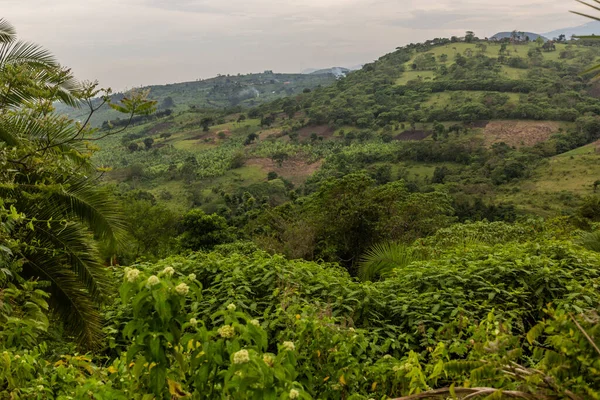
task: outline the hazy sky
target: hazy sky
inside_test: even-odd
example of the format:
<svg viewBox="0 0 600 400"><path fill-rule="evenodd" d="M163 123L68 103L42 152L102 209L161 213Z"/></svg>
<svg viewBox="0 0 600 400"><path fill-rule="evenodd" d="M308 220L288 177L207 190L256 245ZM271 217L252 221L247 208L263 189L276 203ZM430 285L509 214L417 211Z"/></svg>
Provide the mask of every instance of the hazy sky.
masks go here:
<svg viewBox="0 0 600 400"><path fill-rule="evenodd" d="M299 72L303 69L334 66L352 66L371 61L401 45L431 38L465 34L464 30L473 30L480 37L490 36L499 31L524 30L542 33L564 27L581 25L589 20L568 13L569 9L586 10L572 0L0 0L0 16L14 24L21 38L42 44L55 53L63 64L71 67L80 79L98 79L102 85L119 89L150 84L178 82L211 77L217 74L257 72L269 69L279 72Z"/></svg>

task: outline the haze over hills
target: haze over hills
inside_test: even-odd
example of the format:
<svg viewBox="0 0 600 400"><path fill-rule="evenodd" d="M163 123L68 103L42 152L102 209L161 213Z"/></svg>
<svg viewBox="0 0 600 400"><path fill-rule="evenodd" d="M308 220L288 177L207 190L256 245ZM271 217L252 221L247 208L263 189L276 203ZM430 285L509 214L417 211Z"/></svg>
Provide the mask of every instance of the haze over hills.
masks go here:
<svg viewBox="0 0 600 400"><path fill-rule="evenodd" d="M252 74L224 75L213 78L188 82L174 83L143 87L138 89L150 91L150 98L157 101L161 109L170 109L174 111L186 110L192 107L198 109L219 109L234 107L248 108L286 96L290 96L334 82L342 73L335 74L330 70L324 70L311 74L285 74L268 71ZM102 106L92 117L91 122L92 126L100 126L103 122L121 117L121 115L107 106ZM57 104L57 113L66 113L76 119L83 119L87 114L87 109L73 109L62 104ZM123 96L121 92L112 96L117 99Z"/></svg>
<svg viewBox="0 0 600 400"><path fill-rule="evenodd" d="M182 207L193 198L207 211L214 211L223 205L223 198L211 190L261 190L263 177L271 170L295 185L301 185L313 174L326 174L342 166L328 167L336 152L364 151L363 146L372 146L375 153L390 151L393 146L418 148L425 152L444 145L432 136L436 129L446 132L458 129L479 150L498 141L513 147L545 145L555 135L573 128L573 122L590 110L600 110L600 102L589 95L591 89L581 83L578 74L599 56L598 48L561 44L546 52L536 43L521 43L504 48L495 42L452 42L448 39L437 39L430 42L403 47L336 81L330 74L329 83L309 93L299 93L239 110L232 115L215 108L213 112L181 108L170 117L136 127L124 142L112 142L106 152L102 151L102 163L115 168L109 177L120 183L130 182L130 165L138 163L151 173L147 185L137 180L136 187L145 187L156 196L168 184L172 197L167 202L174 207ZM461 167L454 155L434 156L415 155L403 162L381 161L379 154L376 158L391 168L392 173L418 180L422 184L432 178L435 169L446 168L445 174L454 175L458 187L478 185L465 183L468 167ZM139 152L129 152L128 146L143 148L144 138L152 138L159 147L156 154L167 153L177 169L183 168L186 157L195 157L202 166L194 168L197 179L193 185L180 188L178 181L166 177L166 167L159 158L149 159ZM504 177L503 167L491 167L499 176L480 178L486 182L481 200L487 202L513 201L521 195L504 191L504 185L518 187L518 180ZM537 202L531 205L519 204L519 212L545 213ZM590 192L590 177L576 177L573 182L586 182L576 192ZM558 93L548 94L549 88L559 78L566 86ZM540 199L546 196L552 208L561 206L552 193L539 194ZM240 168L229 168L233 156L240 158ZM209 115L212 125L203 128L201 120ZM375 165L358 163L355 168L375 169ZM278 203L286 195L278 191L272 202ZM405 144L376 144L385 139ZM313 71L308 77L323 77ZM230 180L241 174L235 185ZM537 173L532 167L527 174ZM240 111L245 117L239 122ZM421 157L432 160L424 163ZM473 148L465 152L481 151Z"/></svg>
<svg viewBox="0 0 600 400"><path fill-rule="evenodd" d="M0 399L29 399L360 400L371 399L600 399L599 350L600 318L600 86L595 75L600 69L600 41L587 39L544 42L534 34L521 34L519 40L481 40L470 31L461 37L442 29L442 37L401 46L354 71L335 66L302 74L257 73L154 86L114 95L89 126L82 110L51 107L56 104L98 103L93 86L75 84L75 77L44 49L17 41L13 26L0 20ZM235 14L213 7L229 2L152 0L143 3L178 7L178 23L191 13L195 28L204 13L234 36L236 48L243 48L242 35L254 36L234 16L256 20L243 10L249 1L234 2ZM374 44L361 23L372 16L352 9L355 1L336 0L336 9L356 12L356 23L336 24L321 0L314 0L325 19L300 21L303 42L315 49L302 65L340 65L327 59L315 62L322 36L313 41L309 33L321 25L345 26ZM462 23L481 11L471 5L457 14L445 9L412 16L415 31L424 24ZM549 15L536 4L519 9L506 1L493 3L525 13ZM184 36L155 23L150 30L177 39ZM287 57L264 38L256 42L276 57ZM277 38L279 32L260 17L261 33ZM208 64L216 54L198 46L185 51L199 53ZM53 16L44 26L50 35L62 23ZM365 0L367 6L387 15L381 1ZM295 18L274 17L285 29L299 21ZM226 49L240 64L247 55ZM164 69L165 77L178 79L174 69ZM309 2L292 2L300 12ZM169 61L187 66L186 61L173 56ZM285 47L299 53L292 40ZM137 65L156 65L149 58Z"/></svg>
<svg viewBox="0 0 600 400"><path fill-rule="evenodd" d="M550 38L555 38L562 34L564 34L567 39L570 39L573 35L577 36L596 35L600 35L600 21L593 21L583 25L572 27L570 27L554 30L543 34L543 36Z"/></svg>

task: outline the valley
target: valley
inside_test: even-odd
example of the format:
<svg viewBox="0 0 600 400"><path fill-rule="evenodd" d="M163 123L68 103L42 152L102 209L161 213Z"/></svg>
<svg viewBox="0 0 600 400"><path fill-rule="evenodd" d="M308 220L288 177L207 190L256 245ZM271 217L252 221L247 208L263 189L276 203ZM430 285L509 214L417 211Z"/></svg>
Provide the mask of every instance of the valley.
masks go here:
<svg viewBox="0 0 600 400"><path fill-rule="evenodd" d="M404 45L356 69L333 67L289 75L268 71L138 88L117 93L77 78L43 47L21 40L12 24L0 18L0 399L197 400L361 400L482 399L573 400L600 399L600 118L600 42L596 37L581 38L508 31L480 39L473 32ZM292 29L302 20L295 6L293 17L267 18L268 10L259 10L270 29L245 30L235 24L256 18L240 2L232 13L209 1L173 4L128 2L140 19L177 17L177 29L207 13L242 50L245 37L269 39L281 21ZM329 17L301 25L303 42L323 23L332 23ZM146 41L154 37L145 25L136 26ZM320 37L312 46L318 55L328 37ZM111 52L121 48L120 40L111 42ZM288 49L291 36L277 42ZM384 5L368 2L369 12ZM319 1L319 15L330 9ZM82 45L83 32L72 43ZM110 62L124 61L111 53Z"/></svg>

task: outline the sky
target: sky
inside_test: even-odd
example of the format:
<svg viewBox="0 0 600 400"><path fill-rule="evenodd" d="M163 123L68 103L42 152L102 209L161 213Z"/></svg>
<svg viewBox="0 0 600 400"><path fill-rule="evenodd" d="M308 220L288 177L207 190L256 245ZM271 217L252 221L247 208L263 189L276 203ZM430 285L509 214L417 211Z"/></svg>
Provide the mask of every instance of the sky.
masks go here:
<svg viewBox="0 0 600 400"><path fill-rule="evenodd" d="M21 39L36 42L50 50L82 80L98 80L101 86L120 90L147 85L190 81L212 77L218 74L235 74L272 70L276 72L299 72L305 69L338 66L351 67L372 61L402 45L438 37L459 36L472 29L480 38L490 36L499 31L528 31L538 33L584 24L590 20L569 13L569 10L589 11L573 0L0 0L0 17L14 24Z"/></svg>

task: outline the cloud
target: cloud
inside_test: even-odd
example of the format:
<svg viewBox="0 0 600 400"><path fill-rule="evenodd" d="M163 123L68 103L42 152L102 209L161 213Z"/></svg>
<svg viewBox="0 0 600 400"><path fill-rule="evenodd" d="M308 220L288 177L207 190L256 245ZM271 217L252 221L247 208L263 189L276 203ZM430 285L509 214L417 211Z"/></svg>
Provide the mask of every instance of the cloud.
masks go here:
<svg viewBox="0 0 600 400"><path fill-rule="evenodd" d="M98 78L103 85L119 89L144 84L175 82L213 76L219 73L255 72L268 69L292 73L307 68L353 65L371 61L401 45L437 37L463 34L467 30L472 30L481 37L490 36L499 31L522 30L542 32L585 23L584 19L568 13L569 8L577 8L576 3L558 0L396 0L55 0L2 0L3 16L14 24L22 37L39 43L53 51L65 65L71 66L77 75L86 79Z"/></svg>

